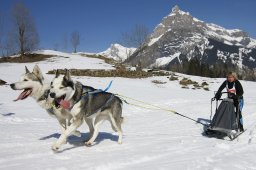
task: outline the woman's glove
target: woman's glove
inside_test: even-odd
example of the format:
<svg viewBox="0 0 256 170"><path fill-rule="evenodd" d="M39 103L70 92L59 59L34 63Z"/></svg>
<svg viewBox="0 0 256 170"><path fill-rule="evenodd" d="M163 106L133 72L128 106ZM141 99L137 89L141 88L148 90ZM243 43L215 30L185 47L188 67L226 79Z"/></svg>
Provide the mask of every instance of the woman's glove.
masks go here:
<svg viewBox="0 0 256 170"><path fill-rule="evenodd" d="M235 107L236 106L238 106L239 102L238 98L239 100L239 96L235 94L232 94L231 97L233 99Z"/></svg>

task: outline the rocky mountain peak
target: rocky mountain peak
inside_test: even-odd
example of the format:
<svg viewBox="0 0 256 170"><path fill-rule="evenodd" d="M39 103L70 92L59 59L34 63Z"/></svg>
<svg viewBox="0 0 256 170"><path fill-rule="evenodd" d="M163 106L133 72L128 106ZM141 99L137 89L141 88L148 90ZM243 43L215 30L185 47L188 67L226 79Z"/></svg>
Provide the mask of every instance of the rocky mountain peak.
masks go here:
<svg viewBox="0 0 256 170"><path fill-rule="evenodd" d="M111 45L107 50L97 54L102 55L108 58L112 58L117 61L123 61L127 59L128 57L132 55L132 53L137 49L135 48L128 48L123 46L119 44L111 44Z"/></svg>
<svg viewBox="0 0 256 170"><path fill-rule="evenodd" d="M177 5L175 5L172 9L172 13L178 13L180 10L179 6Z"/></svg>
<svg viewBox="0 0 256 170"><path fill-rule="evenodd" d="M162 21L155 28L153 32L143 45L136 50L131 57L128 58L127 62L135 66L139 61L145 67L158 67L176 70L172 68L176 67L181 70L185 62L187 62L194 58L198 58L201 62L209 65L224 64L235 66L241 69L245 68L256 69L256 40L252 38L244 31L237 29L227 29L215 24L202 21L194 17L187 12L182 11L178 6L174 6L171 13L162 19Z"/></svg>

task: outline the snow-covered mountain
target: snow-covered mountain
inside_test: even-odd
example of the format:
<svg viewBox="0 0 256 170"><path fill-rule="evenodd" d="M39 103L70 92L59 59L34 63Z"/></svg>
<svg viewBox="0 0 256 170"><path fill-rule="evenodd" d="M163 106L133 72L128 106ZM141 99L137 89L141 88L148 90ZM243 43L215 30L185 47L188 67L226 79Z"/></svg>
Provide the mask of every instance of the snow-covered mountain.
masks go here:
<svg viewBox="0 0 256 170"><path fill-rule="evenodd" d="M123 46L119 44L111 44L111 45L107 50L97 54L102 55L108 58L113 58L113 59L118 61L122 61L126 60L129 56L131 56L136 49L137 48L128 48Z"/></svg>
<svg viewBox="0 0 256 170"><path fill-rule="evenodd" d="M129 63L133 65L137 64L139 61L145 67L156 67L165 66L169 68L175 65L181 65L186 60L196 57L201 61L210 65L221 63L225 63L229 65L235 65L241 68L245 67L251 69L256 68L256 40L249 37L247 33L238 29L226 29L220 26L210 23L206 23L192 16L187 12L180 10L178 6L175 6L170 14L163 18L162 22L156 27L150 37L127 61Z"/></svg>

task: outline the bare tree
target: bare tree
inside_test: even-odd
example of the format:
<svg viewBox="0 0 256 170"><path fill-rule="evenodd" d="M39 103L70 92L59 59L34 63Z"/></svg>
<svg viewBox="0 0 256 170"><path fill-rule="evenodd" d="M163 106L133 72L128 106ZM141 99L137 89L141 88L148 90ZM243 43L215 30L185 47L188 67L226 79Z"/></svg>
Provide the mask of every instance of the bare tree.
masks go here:
<svg viewBox="0 0 256 170"><path fill-rule="evenodd" d="M56 43L54 44L54 48L52 48L56 51L60 50L59 49L59 45L60 44Z"/></svg>
<svg viewBox="0 0 256 170"><path fill-rule="evenodd" d="M121 44L122 44L127 47L135 47L137 48L142 45L144 41L145 41L149 34L149 32L148 28L144 25L140 24L136 24L131 30L126 32L122 33L121 38Z"/></svg>
<svg viewBox="0 0 256 170"><path fill-rule="evenodd" d="M39 42L39 38L35 24L33 17L30 14L29 10L21 3L18 3L14 5L12 9L12 13L14 24L14 33L15 39L18 45L19 49L19 53L20 53L22 57L25 53L34 49L38 46Z"/></svg>
<svg viewBox="0 0 256 170"><path fill-rule="evenodd" d="M75 31L73 33L72 31L71 38L71 43L74 49L75 50L73 50L75 54L77 52L77 48L80 43L80 36L79 32Z"/></svg>
<svg viewBox="0 0 256 170"><path fill-rule="evenodd" d="M16 42L16 36L11 32L10 32L6 35L5 40L6 41L2 44L4 44L3 47L5 51L5 55L8 56L9 56L13 54L17 54L18 49L19 51L18 46L14 45L16 44L15 40Z"/></svg>
<svg viewBox="0 0 256 170"><path fill-rule="evenodd" d="M63 37L62 41L63 43L63 50L67 52L68 46L68 41L67 34L64 34Z"/></svg>

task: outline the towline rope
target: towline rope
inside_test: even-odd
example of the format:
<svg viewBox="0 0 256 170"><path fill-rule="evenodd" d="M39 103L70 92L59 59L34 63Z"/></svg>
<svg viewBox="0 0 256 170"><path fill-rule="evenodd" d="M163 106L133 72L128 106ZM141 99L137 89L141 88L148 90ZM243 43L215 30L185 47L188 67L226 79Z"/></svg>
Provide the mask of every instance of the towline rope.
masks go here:
<svg viewBox="0 0 256 170"><path fill-rule="evenodd" d="M175 114L177 115L185 118L200 124L204 126L210 127L209 126L208 124L205 124L199 121L187 116L177 112L177 111L170 109L154 105L146 102L131 98L132 97L128 97L120 94L114 94L117 96L121 98L126 104L135 106L140 108L149 109L147 110L151 109L155 109L165 111L169 113ZM132 100L142 104L145 104L143 105L137 104L129 102L127 100ZM128 99L126 100L124 99Z"/></svg>

